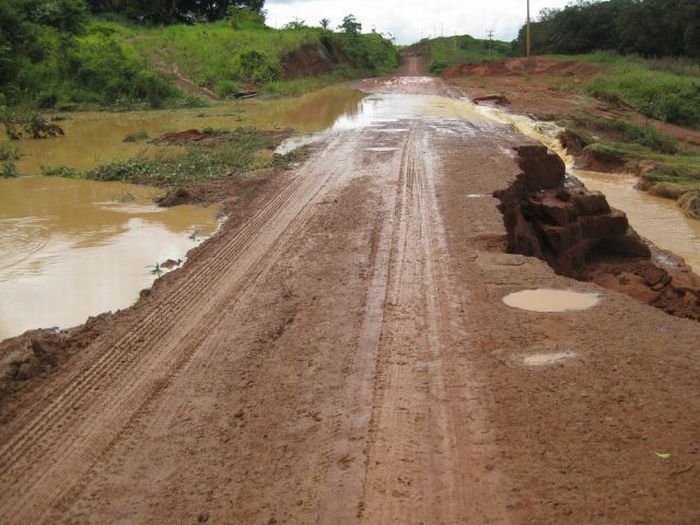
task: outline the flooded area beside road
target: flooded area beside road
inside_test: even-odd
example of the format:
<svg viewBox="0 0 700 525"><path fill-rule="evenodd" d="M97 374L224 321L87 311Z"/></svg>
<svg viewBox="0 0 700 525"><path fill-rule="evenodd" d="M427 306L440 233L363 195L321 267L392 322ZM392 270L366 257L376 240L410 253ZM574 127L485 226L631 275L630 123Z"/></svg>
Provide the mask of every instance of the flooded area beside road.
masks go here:
<svg viewBox="0 0 700 525"><path fill-rule="evenodd" d="M573 170L574 175L590 189L603 192L612 207L625 211L632 227L640 234L664 250L668 250L683 258L696 274L700 274L700 221L686 217L675 201L654 196L638 190L634 187L638 180L634 175L600 173L580 170Z"/></svg>
<svg viewBox="0 0 700 525"><path fill-rule="evenodd" d="M15 163L22 177L14 179L0 179L0 340L33 328L66 327L82 323L89 316L130 306L138 297L139 291L150 286L157 275L154 266L168 260L184 259L186 252L216 230L218 207L178 206L174 208L159 208L152 202L159 190L132 185L41 177L41 167L65 166L77 169L90 169L102 164L155 154L160 149L147 141L164 133L191 129L253 127L264 129L293 129L306 133L327 129L341 116L356 113L365 94L342 84L296 98L264 101L252 100L223 103L206 108L115 113L105 112L66 113L54 116L65 131L65 136L51 139L14 141L8 144L22 155ZM132 134L142 137L136 142L123 141Z"/></svg>
<svg viewBox="0 0 700 525"><path fill-rule="evenodd" d="M216 230L218 207L179 206L175 208L159 208L152 201L158 190L132 185L32 176L0 180L0 340L33 328L58 326L63 328L83 323L89 316L130 306L138 297L140 290L150 286L155 277L153 266L168 259L183 259L187 251Z"/></svg>
<svg viewBox="0 0 700 525"><path fill-rule="evenodd" d="M106 112L65 113L53 117L63 119L57 122L65 131L65 136L51 139L25 140L9 143L21 153L21 158L15 163L19 172L24 175L39 174L42 166L50 167L65 166L81 170L94 168L99 165L140 156L151 156L160 149L148 143L148 139L156 138L165 133L207 128L226 129L241 127L255 127L261 129L293 129L303 133L313 133L331 127L341 115L352 115L358 112L360 103L366 94L343 85L326 88L303 96L280 100L251 100L222 103L211 107L173 110L158 110L114 113ZM123 142L127 135L147 134L146 139L129 142Z"/></svg>

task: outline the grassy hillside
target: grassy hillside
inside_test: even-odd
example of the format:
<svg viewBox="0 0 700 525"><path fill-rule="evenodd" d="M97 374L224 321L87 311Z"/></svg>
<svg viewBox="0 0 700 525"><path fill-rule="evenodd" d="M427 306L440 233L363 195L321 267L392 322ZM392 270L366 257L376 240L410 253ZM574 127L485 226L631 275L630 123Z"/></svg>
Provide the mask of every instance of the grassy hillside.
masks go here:
<svg viewBox="0 0 700 525"><path fill-rule="evenodd" d="M277 30L265 27L249 27L235 30L225 21L210 24L170 26L159 30L144 31L134 38L134 45L141 55L150 58L153 63L163 63L191 79L196 84L209 89L224 97L244 87L256 86L268 93L296 94L304 88L315 87L345 78L386 73L398 65L397 51L389 41L376 34L348 35L300 25L287 29ZM305 62L314 62L323 71L322 78L308 79L305 70L295 71L294 64L285 64L285 58L306 49Z"/></svg>
<svg viewBox="0 0 700 525"><path fill-rule="evenodd" d="M479 39L474 38L468 35L443 37L421 41L425 45L430 61L428 67L431 73L438 75L451 66L458 64L470 62L481 62L505 58L511 55L511 44L503 41Z"/></svg>
<svg viewBox="0 0 700 525"><path fill-rule="evenodd" d="M271 94L292 94L345 78L384 73L398 65L398 55L392 43L376 34L346 34L298 25L286 30L271 29L259 24L233 24L227 19L218 22L150 28L127 22L108 21L84 15L80 24L69 33L60 25L50 25L23 12L0 12L0 106L26 106L68 109L94 106L121 108L196 105L197 98L179 88L199 85L214 96L227 97L244 88L264 91ZM305 49L309 55L303 60L325 62L315 70L291 72L285 66L285 57ZM8 32L14 27L19 27L15 35Z"/></svg>
<svg viewBox="0 0 700 525"><path fill-rule="evenodd" d="M700 65L696 62L675 59L653 60L625 57L608 53L596 53L572 58L597 64L602 70L597 76L585 83L584 88L586 93L614 105L628 106L651 118L690 127L700 127Z"/></svg>

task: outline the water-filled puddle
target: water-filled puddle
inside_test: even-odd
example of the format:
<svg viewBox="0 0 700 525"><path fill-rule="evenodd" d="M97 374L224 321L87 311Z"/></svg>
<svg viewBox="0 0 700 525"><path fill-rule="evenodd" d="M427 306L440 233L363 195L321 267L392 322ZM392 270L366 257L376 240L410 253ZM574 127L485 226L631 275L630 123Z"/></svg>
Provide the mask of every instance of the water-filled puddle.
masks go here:
<svg viewBox="0 0 700 525"><path fill-rule="evenodd" d="M551 353L540 353L528 355L522 358L522 363L527 366L538 367L543 367L561 363L576 356L573 352L553 352Z"/></svg>
<svg viewBox="0 0 700 525"><path fill-rule="evenodd" d="M218 207L181 206L167 209L155 206L152 201L155 190L133 185L32 176L15 179L0 179L0 340L37 327L69 327L84 322L88 316L129 306L137 299L140 290L150 286L158 272L153 273L156 263L184 258L187 251L216 230Z"/></svg>
<svg viewBox="0 0 700 525"><path fill-rule="evenodd" d="M594 306L599 302L599 295L592 293L583 293L566 290L542 289L536 289L534 290L526 290L509 294L503 298L503 302L507 305L516 308L530 311L550 313L553 312L564 312L585 310Z"/></svg>

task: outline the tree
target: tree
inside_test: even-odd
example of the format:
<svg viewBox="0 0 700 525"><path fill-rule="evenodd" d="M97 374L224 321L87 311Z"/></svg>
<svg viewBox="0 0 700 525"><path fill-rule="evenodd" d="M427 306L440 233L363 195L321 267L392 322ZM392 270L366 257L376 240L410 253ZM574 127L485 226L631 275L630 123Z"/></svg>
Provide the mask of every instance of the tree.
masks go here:
<svg viewBox="0 0 700 525"><path fill-rule="evenodd" d="M328 18L324 18L320 20L320 27L324 30L328 30L330 26L330 21Z"/></svg>
<svg viewBox="0 0 700 525"><path fill-rule="evenodd" d="M212 21L226 17L230 8L246 9L258 15L263 15L264 0L88 0L92 12L115 12L122 13L128 17L138 20L147 20L159 23L168 23L201 19Z"/></svg>
<svg viewBox="0 0 700 525"><path fill-rule="evenodd" d="M342 30L345 34L353 36L361 34L362 24L357 21L354 15L350 14L343 18L343 23L337 28Z"/></svg>

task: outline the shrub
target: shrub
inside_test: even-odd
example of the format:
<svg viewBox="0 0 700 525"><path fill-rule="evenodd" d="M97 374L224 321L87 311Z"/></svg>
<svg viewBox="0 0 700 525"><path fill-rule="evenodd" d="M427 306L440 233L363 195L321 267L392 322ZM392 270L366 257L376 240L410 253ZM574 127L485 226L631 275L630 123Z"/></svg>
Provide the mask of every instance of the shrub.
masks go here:
<svg viewBox="0 0 700 525"><path fill-rule="evenodd" d="M0 171L0 176L4 178L15 178L20 176L20 174L16 167L14 163L10 162L4 164L1 173Z"/></svg>
<svg viewBox="0 0 700 525"><path fill-rule="evenodd" d="M222 98L228 98L232 97L238 93L240 89L238 84L231 80L224 79L218 82L216 86L215 90L218 96Z"/></svg>
<svg viewBox="0 0 700 525"><path fill-rule="evenodd" d="M280 65L273 58L266 54L255 50L246 50L241 52L234 58L233 67L236 75L243 80L251 81L260 84L277 81L282 78L282 73Z"/></svg>

